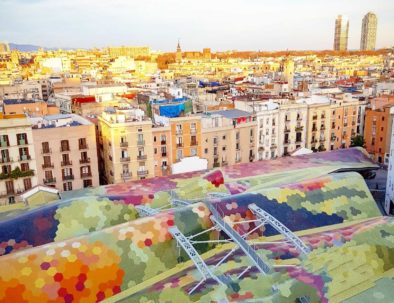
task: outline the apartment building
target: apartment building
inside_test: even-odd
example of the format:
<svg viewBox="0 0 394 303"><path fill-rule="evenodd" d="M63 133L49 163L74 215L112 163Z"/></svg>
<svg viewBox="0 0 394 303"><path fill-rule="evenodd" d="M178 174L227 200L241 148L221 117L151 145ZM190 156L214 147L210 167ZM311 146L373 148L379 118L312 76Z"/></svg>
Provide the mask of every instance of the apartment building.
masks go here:
<svg viewBox="0 0 394 303"><path fill-rule="evenodd" d="M343 148L349 148L351 144L351 139L358 134L358 127L360 123L359 101L348 102L340 100L332 100L331 106L331 116L329 128L330 128L330 150L333 150Z"/></svg>
<svg viewBox="0 0 394 303"><path fill-rule="evenodd" d="M125 104L120 106L107 108L98 119L100 147L100 158L104 165L99 168L105 176L105 181L110 184L154 177L155 171L152 121L144 115L143 111Z"/></svg>
<svg viewBox="0 0 394 303"><path fill-rule="evenodd" d="M10 204L22 201L20 195L26 191L37 185L37 175L35 171L36 165L35 148L34 150L31 122L23 115L5 115L1 113L0 116L0 162L1 166L0 183L0 205Z"/></svg>
<svg viewBox="0 0 394 303"><path fill-rule="evenodd" d="M62 115L51 115L35 118L30 118L33 130L32 132L36 157L38 183L48 186L56 188L60 191L69 191L83 188L99 186L99 180L95 125L89 121L77 115L67 114Z"/></svg>
<svg viewBox="0 0 394 303"><path fill-rule="evenodd" d="M172 149L171 150L172 145L171 126L156 126L155 124L152 130L153 134L154 161L154 176L165 176L171 174L171 166L173 162L173 158Z"/></svg>
<svg viewBox="0 0 394 303"><path fill-rule="evenodd" d="M390 151L391 135L391 129L392 117L390 114L390 110L394 105L387 105L374 110L372 109L366 109L364 134L366 149L371 156L376 161L380 163L388 163Z"/></svg>
<svg viewBox="0 0 394 303"><path fill-rule="evenodd" d="M254 161L256 156L255 152L257 144L257 122L254 114L237 109L232 110L208 112L201 117L202 125L202 158L208 159L208 168L210 168Z"/></svg>
<svg viewBox="0 0 394 303"><path fill-rule="evenodd" d="M302 99L296 102L308 105L307 106L307 131L306 135L307 139L306 143L306 147L314 151L322 151L329 150L330 146L330 126L331 116L330 101L327 97L314 95L310 98Z"/></svg>
<svg viewBox="0 0 394 303"><path fill-rule="evenodd" d="M394 215L394 125L393 121L394 117L394 107L391 107L390 110L391 120L391 124L388 125L389 129L390 129L389 134L390 132L390 142L389 159L387 175L386 193L385 200L385 207L386 214L390 215Z"/></svg>
<svg viewBox="0 0 394 303"><path fill-rule="evenodd" d="M173 163L179 162L182 158L195 156L202 157L201 138L201 116L187 116L174 118L169 119L169 122L171 134L171 147L172 159Z"/></svg>
<svg viewBox="0 0 394 303"><path fill-rule="evenodd" d="M8 115L21 114L25 114L31 116L54 115L59 113L59 108L54 105L48 105L47 102L22 99L7 99L3 101L3 110L4 114Z"/></svg>
<svg viewBox="0 0 394 303"><path fill-rule="evenodd" d="M288 155L298 149L307 146L307 133L308 111L307 104L301 103L289 102L280 105L279 115L278 122L278 156L284 156Z"/></svg>

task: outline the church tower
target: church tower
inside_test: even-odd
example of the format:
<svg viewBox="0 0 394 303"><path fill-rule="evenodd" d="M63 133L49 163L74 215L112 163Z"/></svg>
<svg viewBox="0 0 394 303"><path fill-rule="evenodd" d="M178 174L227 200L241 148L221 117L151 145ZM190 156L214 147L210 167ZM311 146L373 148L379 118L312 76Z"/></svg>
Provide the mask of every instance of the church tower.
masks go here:
<svg viewBox="0 0 394 303"><path fill-rule="evenodd" d="M182 51L181 49L179 39L178 41L176 53L176 62L181 62L182 58Z"/></svg>

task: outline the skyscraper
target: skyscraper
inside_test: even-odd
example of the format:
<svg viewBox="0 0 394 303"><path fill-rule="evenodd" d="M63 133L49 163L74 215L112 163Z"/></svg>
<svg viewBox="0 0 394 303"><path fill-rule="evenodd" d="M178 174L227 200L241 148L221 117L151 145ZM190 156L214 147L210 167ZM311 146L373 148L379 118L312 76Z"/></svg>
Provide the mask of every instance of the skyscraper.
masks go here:
<svg viewBox="0 0 394 303"><path fill-rule="evenodd" d="M375 49L376 43L377 21L377 17L374 13L370 12L368 12L364 17L362 23L362 29L360 47L361 50L371 50Z"/></svg>
<svg viewBox="0 0 394 303"><path fill-rule="evenodd" d="M342 15L338 15L337 19L336 17L335 28L334 49L334 50L339 51L346 51L348 47L348 39L349 25L349 21L347 17Z"/></svg>

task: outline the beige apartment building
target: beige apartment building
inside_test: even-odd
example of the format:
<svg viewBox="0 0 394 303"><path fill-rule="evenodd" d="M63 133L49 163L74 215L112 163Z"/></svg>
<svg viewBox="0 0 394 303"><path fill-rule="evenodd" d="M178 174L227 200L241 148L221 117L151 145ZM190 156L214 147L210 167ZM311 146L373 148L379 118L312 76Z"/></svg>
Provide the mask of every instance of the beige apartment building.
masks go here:
<svg viewBox="0 0 394 303"><path fill-rule="evenodd" d="M152 130L153 134L154 159L154 176L165 176L171 174L171 166L173 162L172 148L172 144L171 127L169 126L157 126L155 125Z"/></svg>
<svg viewBox="0 0 394 303"><path fill-rule="evenodd" d="M3 115L1 112L0 117L0 162L1 166L0 183L0 205L13 204L22 200L20 196L26 191L37 185L36 160L31 124L29 120L23 115Z"/></svg>
<svg viewBox="0 0 394 303"><path fill-rule="evenodd" d="M155 173L152 120L144 116L144 112L138 108L134 108L128 105L123 106L107 108L98 119L100 147L100 156L104 164L103 168L104 170L106 182L111 184L153 177Z"/></svg>
<svg viewBox="0 0 394 303"><path fill-rule="evenodd" d="M302 147L305 147L307 142L307 120L308 118L307 105L302 103L297 103L288 101L280 105L279 113L278 130L278 156L285 156L289 155L296 150Z"/></svg>
<svg viewBox="0 0 394 303"><path fill-rule="evenodd" d="M201 144L201 116L186 116L184 117L172 118L169 120L171 132L171 151L172 155L173 163L179 162L182 158L197 156L201 158L202 153Z"/></svg>
<svg viewBox="0 0 394 303"><path fill-rule="evenodd" d="M202 158L208 159L208 168L230 165L241 163L251 162L255 160L256 154L255 154L257 138L257 122L254 114L236 109L235 110L215 111L204 114L201 119L202 127Z"/></svg>
<svg viewBox="0 0 394 303"><path fill-rule="evenodd" d="M94 187L99 185L99 177L96 142L95 125L89 121L77 115L69 114L63 115L53 115L36 118L30 118L33 130L32 132L33 136L37 167L37 175L38 183L44 185L56 188L60 191L66 191L75 190L88 187Z"/></svg>
<svg viewBox="0 0 394 303"><path fill-rule="evenodd" d="M357 129L360 122L359 103L358 101L349 102L340 100L333 100L331 106L330 138L330 150L350 147L352 137L356 136L358 133Z"/></svg>
<svg viewBox="0 0 394 303"><path fill-rule="evenodd" d="M301 99L296 102L307 106L307 121L306 125L307 129L306 136L307 139L305 147L314 151L324 151L329 150L330 146L330 133L331 112L330 101L327 97L314 95L311 98Z"/></svg>

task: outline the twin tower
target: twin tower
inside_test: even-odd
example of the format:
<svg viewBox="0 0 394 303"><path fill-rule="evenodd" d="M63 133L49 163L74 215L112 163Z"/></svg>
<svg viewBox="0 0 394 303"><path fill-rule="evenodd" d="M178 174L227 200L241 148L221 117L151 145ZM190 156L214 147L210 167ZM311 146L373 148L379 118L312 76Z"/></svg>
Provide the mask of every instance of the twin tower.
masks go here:
<svg viewBox="0 0 394 303"><path fill-rule="evenodd" d="M377 20L377 15L369 11L364 17L362 21L362 26L360 46L360 50L374 50L376 46ZM346 51L348 48L349 21L347 17L342 15L340 15L336 18L335 27L334 50L339 51Z"/></svg>

